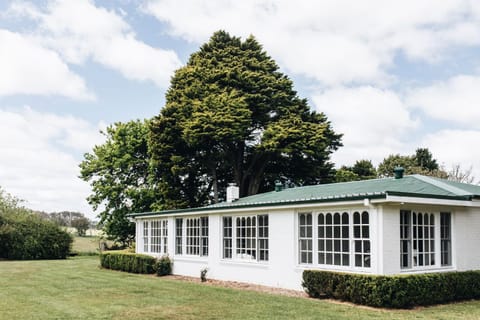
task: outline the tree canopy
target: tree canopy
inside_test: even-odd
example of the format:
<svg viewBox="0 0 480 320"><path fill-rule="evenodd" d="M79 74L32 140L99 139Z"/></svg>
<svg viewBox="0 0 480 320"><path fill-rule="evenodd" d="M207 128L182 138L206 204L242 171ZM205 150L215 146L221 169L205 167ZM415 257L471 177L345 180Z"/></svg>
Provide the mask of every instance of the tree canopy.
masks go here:
<svg viewBox="0 0 480 320"><path fill-rule="evenodd" d="M334 132L325 115L311 110L306 100L299 98L290 79L280 72L276 63L262 48L252 35L244 41L225 32L220 31L215 33L208 42L192 55L185 66L176 71L171 81L171 85L166 95L166 105L150 124L150 147L152 158L152 171L162 196L156 203L157 208L174 208L202 205L209 201L217 202L228 182L236 182L239 187L241 196L251 195L273 188L274 180L280 177L297 185L315 184L332 181L333 175L330 154L341 146L341 135Z"/></svg>
<svg viewBox="0 0 480 320"><path fill-rule="evenodd" d="M94 210L100 209L99 215L101 224L111 239L127 244L134 238L134 224L127 219L126 213L150 211L155 196L154 191L155 185L149 182L149 160L147 140L148 132L147 122L138 120L125 123L117 123L108 127L104 133L106 139L105 143L94 147L92 153L87 153L80 165L81 171L81 178L91 183L92 193L87 200Z"/></svg>

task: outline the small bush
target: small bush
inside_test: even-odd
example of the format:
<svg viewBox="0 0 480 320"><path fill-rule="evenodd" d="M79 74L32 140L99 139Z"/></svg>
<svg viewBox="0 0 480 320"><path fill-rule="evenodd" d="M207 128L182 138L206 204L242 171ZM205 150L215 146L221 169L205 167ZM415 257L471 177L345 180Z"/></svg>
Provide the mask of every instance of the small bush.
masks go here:
<svg viewBox="0 0 480 320"><path fill-rule="evenodd" d="M157 259L153 257L147 255L141 254L131 253L124 251L109 251L100 253L100 263L102 267L110 269L124 271L134 273L148 274L152 274L156 272L156 267Z"/></svg>
<svg viewBox="0 0 480 320"><path fill-rule="evenodd" d="M160 258L157 263L157 275L159 276L163 276L171 274L172 270L172 264L171 259L167 256L169 255L165 255Z"/></svg>
<svg viewBox="0 0 480 320"><path fill-rule="evenodd" d="M480 298L480 271L453 272L392 276L381 276L363 275L321 271L305 270L303 274L303 286L309 295L316 298L332 298L375 307L404 308L410 308L416 306L423 306L463 300Z"/></svg>
<svg viewBox="0 0 480 320"><path fill-rule="evenodd" d="M207 277L206 277L208 270L208 268L206 267L200 270L200 276L201 282L205 282L207 281Z"/></svg>

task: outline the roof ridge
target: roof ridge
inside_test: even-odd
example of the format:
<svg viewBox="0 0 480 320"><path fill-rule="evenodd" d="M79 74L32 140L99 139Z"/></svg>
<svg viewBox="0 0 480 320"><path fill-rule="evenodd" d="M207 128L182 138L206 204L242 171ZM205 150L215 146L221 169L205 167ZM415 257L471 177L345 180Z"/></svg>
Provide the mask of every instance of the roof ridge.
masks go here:
<svg viewBox="0 0 480 320"><path fill-rule="evenodd" d="M471 193L461 188L447 184L447 183L442 181L442 179L435 179L431 177L426 176L417 174L412 175L412 176L418 179L437 187L453 193L457 195L471 195Z"/></svg>

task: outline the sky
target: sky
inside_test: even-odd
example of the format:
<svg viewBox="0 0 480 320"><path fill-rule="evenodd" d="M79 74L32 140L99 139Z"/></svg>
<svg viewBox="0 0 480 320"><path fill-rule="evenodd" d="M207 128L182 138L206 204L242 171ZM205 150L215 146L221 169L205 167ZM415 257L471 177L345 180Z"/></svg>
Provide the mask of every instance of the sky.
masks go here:
<svg viewBox="0 0 480 320"><path fill-rule="evenodd" d="M25 200L24 206L49 212L67 210L83 212L93 219L95 214L86 201L91 187L79 177L79 165L85 153L104 141L100 131L112 123L153 117L161 111L171 75L218 29L243 38L253 34L267 52L293 81L300 97L308 99L312 108L326 114L336 132L343 133L343 146L331 156L336 166L351 165L358 159L370 159L376 165L390 154L412 155L418 147L429 148L435 157L447 170L458 163L465 170L472 167L476 180L480 180L480 0L411 0L395 1L373 0L295 0L118 0L104 1L82 0L0 1L0 186L11 194Z"/></svg>

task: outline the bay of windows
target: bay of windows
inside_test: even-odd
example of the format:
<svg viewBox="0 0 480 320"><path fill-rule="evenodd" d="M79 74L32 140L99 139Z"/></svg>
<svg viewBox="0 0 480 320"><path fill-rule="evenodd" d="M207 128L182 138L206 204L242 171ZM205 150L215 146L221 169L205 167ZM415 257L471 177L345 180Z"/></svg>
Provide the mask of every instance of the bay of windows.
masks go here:
<svg viewBox="0 0 480 320"><path fill-rule="evenodd" d="M366 211L356 211L354 212L330 212L314 214L312 213L299 213L298 219L299 259L299 263L304 264L333 265L347 267L352 266L362 268L369 268L371 259L370 246L370 234L369 213Z"/></svg>
<svg viewBox="0 0 480 320"><path fill-rule="evenodd" d="M149 220L143 222L143 251L150 253L159 253L166 254L168 251L168 221L165 219L157 219L147 221Z"/></svg>
<svg viewBox="0 0 480 320"><path fill-rule="evenodd" d="M237 216L239 217L226 216L222 218L223 226L222 225L223 259L238 259L258 261L269 261L269 226L268 215L251 215L249 216Z"/></svg>
<svg viewBox="0 0 480 320"><path fill-rule="evenodd" d="M438 247L440 248L440 266L450 266L452 262L451 237L451 213L443 212L439 214L420 212L409 210L400 210L400 263L402 269L419 268L429 267L438 265L437 257ZM439 231L440 239L437 238L436 231L439 226ZM438 218L440 218L440 225L438 225Z"/></svg>
<svg viewBox="0 0 480 320"><path fill-rule="evenodd" d="M209 230L209 221L207 216L202 217L182 218L175 219L175 253L181 256L184 252L187 255L204 256L208 256L209 240L208 242Z"/></svg>

